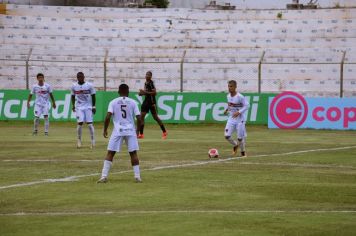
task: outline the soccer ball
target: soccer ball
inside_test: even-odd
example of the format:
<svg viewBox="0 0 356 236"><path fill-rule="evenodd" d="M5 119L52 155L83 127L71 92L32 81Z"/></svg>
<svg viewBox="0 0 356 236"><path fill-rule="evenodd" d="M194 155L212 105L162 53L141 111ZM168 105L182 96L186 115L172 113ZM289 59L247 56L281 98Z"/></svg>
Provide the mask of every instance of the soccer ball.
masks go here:
<svg viewBox="0 0 356 236"><path fill-rule="evenodd" d="M218 150L214 148L210 149L209 148L208 154L209 158L218 158L219 156Z"/></svg>

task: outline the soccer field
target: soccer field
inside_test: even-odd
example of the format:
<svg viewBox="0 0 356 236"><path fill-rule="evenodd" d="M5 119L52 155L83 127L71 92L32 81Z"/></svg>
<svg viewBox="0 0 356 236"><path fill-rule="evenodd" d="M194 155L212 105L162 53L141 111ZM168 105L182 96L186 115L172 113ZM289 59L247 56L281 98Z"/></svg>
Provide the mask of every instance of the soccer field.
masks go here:
<svg viewBox="0 0 356 236"><path fill-rule="evenodd" d="M168 125L168 140L162 140L158 125L147 125L144 139L140 141L139 156L143 183L135 183L126 147L116 158L109 177L109 183L97 184L106 152L107 140L102 137L102 124L95 124L97 145L93 151L89 149L89 133L86 127L83 131L83 147L76 150L76 134L75 123L51 123L50 136L46 137L41 133L37 136L31 136L32 122L0 122L0 235L199 235L354 235L356 231L356 146L355 131L269 130L264 126L248 126L247 158L230 157L232 149L223 136L224 124L206 125ZM208 160L207 150L212 147L217 148L222 156L219 160Z"/></svg>

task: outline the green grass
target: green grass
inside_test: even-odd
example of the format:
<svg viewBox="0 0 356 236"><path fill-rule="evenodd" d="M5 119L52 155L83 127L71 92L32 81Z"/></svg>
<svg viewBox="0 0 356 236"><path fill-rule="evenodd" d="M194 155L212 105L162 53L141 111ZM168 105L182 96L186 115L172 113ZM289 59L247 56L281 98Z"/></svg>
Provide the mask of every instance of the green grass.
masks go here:
<svg viewBox="0 0 356 236"><path fill-rule="evenodd" d="M41 133L34 138L31 134L31 122L0 122L0 187L39 181L37 184L0 189L0 235L186 235L353 235L356 230L356 153L355 132L348 131L284 130L269 130L264 126L248 126L248 159L230 159L231 147L223 138L224 125L168 125L169 138L161 141L159 126L147 125L144 139L140 141L140 156L143 184L135 184L126 148L116 156L108 184L96 184L106 152L107 140L101 136L102 124L96 124L97 147L93 150L89 149L89 135L86 127L83 131L83 149L76 149L75 123L51 123L50 136L46 137ZM222 162L208 161L207 150L213 147L218 148ZM44 179L55 179L83 175L72 182L45 182ZM153 169L159 167L192 164L180 167ZM350 147L354 148L333 150L337 147Z"/></svg>

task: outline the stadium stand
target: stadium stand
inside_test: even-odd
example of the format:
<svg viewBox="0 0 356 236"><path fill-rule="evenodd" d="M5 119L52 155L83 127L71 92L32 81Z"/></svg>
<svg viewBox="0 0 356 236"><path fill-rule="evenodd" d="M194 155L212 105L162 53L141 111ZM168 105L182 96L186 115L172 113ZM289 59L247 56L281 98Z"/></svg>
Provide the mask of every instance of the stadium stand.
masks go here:
<svg viewBox="0 0 356 236"><path fill-rule="evenodd" d="M154 78L161 91L179 91L181 87L180 79L183 78L183 91L226 91L226 80L236 79L244 92L256 92L258 88L259 65L262 55L261 68L261 92L277 92L291 89L313 96L338 96L340 84L340 64L345 50L346 52L344 71L344 96L356 96L356 63L355 49L356 41L356 9L280 10L243 10L227 11L187 9L143 9L87 7L29 6L8 4L6 8L6 14L0 14L0 88L25 88L26 60L28 60L29 75L32 80L38 72L43 72L56 89L68 89L77 71L83 71L98 89L116 89L119 83L125 82L135 89L142 88L145 71L153 70ZM283 17L277 18L278 13Z"/></svg>

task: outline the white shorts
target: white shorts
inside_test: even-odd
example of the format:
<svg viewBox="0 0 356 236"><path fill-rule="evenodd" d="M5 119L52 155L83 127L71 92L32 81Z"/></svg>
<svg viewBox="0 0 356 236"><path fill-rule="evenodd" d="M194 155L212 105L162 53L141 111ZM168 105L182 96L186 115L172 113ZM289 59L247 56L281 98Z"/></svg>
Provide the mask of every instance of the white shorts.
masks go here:
<svg viewBox="0 0 356 236"><path fill-rule="evenodd" d="M237 131L237 137L238 139L242 139L247 137L246 127L245 126L245 122L243 121L236 123L227 123L225 127L225 136L232 136L233 132Z"/></svg>
<svg viewBox="0 0 356 236"><path fill-rule="evenodd" d="M92 123L93 121L93 113L91 108L87 108L85 109L76 109L76 114L77 122L79 123L83 122L88 123Z"/></svg>
<svg viewBox="0 0 356 236"><path fill-rule="evenodd" d="M108 145L107 150L112 151L120 152L123 141L125 141L125 142L127 146L128 152L131 152L139 150L139 147L137 137L136 135L126 136L121 136L114 133L112 133Z"/></svg>
<svg viewBox="0 0 356 236"><path fill-rule="evenodd" d="M34 116L37 117L41 117L42 115L44 116L48 116L49 112L49 107L48 103L47 105L41 105L35 104L34 109Z"/></svg>

